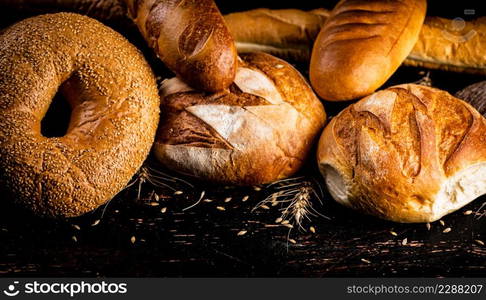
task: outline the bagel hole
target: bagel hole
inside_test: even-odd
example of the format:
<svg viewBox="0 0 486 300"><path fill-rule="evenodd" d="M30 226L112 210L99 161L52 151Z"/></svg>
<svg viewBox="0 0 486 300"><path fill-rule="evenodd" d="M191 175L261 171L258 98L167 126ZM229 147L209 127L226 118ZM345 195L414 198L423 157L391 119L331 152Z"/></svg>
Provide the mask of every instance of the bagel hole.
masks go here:
<svg viewBox="0 0 486 300"><path fill-rule="evenodd" d="M62 93L58 91L54 97L44 117L41 122L41 134L45 137L49 138L56 137L61 137L65 136L69 127L71 116L71 107L69 103Z"/></svg>

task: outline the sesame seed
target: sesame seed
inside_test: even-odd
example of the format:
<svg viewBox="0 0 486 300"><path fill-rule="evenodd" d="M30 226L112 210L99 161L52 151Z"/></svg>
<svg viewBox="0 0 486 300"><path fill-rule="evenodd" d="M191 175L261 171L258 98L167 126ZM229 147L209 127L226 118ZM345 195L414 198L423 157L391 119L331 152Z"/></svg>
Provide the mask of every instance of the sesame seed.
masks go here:
<svg viewBox="0 0 486 300"><path fill-rule="evenodd" d="M77 242L78 241L76 236L72 236L72 240L75 242Z"/></svg>
<svg viewBox="0 0 486 300"><path fill-rule="evenodd" d="M74 229L75 228L77 230L81 230L81 227L79 225L75 224L72 225Z"/></svg>
<svg viewBox="0 0 486 300"><path fill-rule="evenodd" d="M445 226L445 222L442 220L439 221L440 225Z"/></svg>
<svg viewBox="0 0 486 300"><path fill-rule="evenodd" d="M429 229L429 232L431 228L431 224L430 223L426 223L426 227L428 231Z"/></svg>
<svg viewBox="0 0 486 300"><path fill-rule="evenodd" d="M246 202L249 198L249 196L245 196L242 198L242 202Z"/></svg>
<svg viewBox="0 0 486 300"><path fill-rule="evenodd" d="M163 207L160 211L162 212L160 213L166 213L167 209L167 207Z"/></svg>
<svg viewBox="0 0 486 300"><path fill-rule="evenodd" d="M242 230L238 232L237 235L238 236L242 236L246 234L248 232L246 230Z"/></svg>
<svg viewBox="0 0 486 300"><path fill-rule="evenodd" d="M289 239L289 242L293 244L296 244L297 243L295 239Z"/></svg>
<svg viewBox="0 0 486 300"><path fill-rule="evenodd" d="M371 261L367 259L361 258L361 261L368 264L371 264Z"/></svg>
<svg viewBox="0 0 486 300"><path fill-rule="evenodd" d="M261 207L260 208L267 210L271 208L267 206L268 205L263 204L259 206Z"/></svg>
<svg viewBox="0 0 486 300"><path fill-rule="evenodd" d="M213 201L214 200L208 199L204 199L203 202L209 203Z"/></svg>
<svg viewBox="0 0 486 300"><path fill-rule="evenodd" d="M449 227L447 228L446 228L441 232L446 233L452 232L450 231L453 230Z"/></svg>
<svg viewBox="0 0 486 300"><path fill-rule="evenodd" d="M221 211L225 211L225 208L221 206L217 206L216 209Z"/></svg>
<svg viewBox="0 0 486 300"><path fill-rule="evenodd" d="M276 223L280 223L284 220L280 217L276 219L275 222Z"/></svg>
<svg viewBox="0 0 486 300"><path fill-rule="evenodd" d="M150 202L149 205L155 207L153 206L158 206L161 205L157 202Z"/></svg>
<svg viewBox="0 0 486 300"><path fill-rule="evenodd" d="M408 238L406 238L402 240L401 244L403 245L407 245L408 241Z"/></svg>
<svg viewBox="0 0 486 300"><path fill-rule="evenodd" d="M399 235L395 232L394 231L390 231L390 234L394 236L398 236Z"/></svg>
<svg viewBox="0 0 486 300"><path fill-rule="evenodd" d="M284 226L290 228L291 230L294 226L291 224L285 224Z"/></svg>
<svg viewBox="0 0 486 300"><path fill-rule="evenodd" d="M472 210L468 210L463 213L465 215L470 215L474 212Z"/></svg>
<svg viewBox="0 0 486 300"><path fill-rule="evenodd" d="M232 197L228 197L224 199L224 202L227 203L231 201L232 199Z"/></svg>
<svg viewBox="0 0 486 300"><path fill-rule="evenodd" d="M282 223L280 224L284 225L289 224L289 221L288 220L284 220L280 222Z"/></svg>
<svg viewBox="0 0 486 300"><path fill-rule="evenodd" d="M93 226L97 226L100 222L99 218L98 220L96 220L90 225Z"/></svg>
<svg viewBox="0 0 486 300"><path fill-rule="evenodd" d="M179 195L183 194L183 191L182 191L178 190L180 191L176 191L175 190L174 195Z"/></svg>
<svg viewBox="0 0 486 300"><path fill-rule="evenodd" d="M261 187L255 186L252 188L256 191L261 191Z"/></svg>
<svg viewBox="0 0 486 300"><path fill-rule="evenodd" d="M315 227L311 226L310 227L309 229L311 233L316 233L316 231Z"/></svg>
<svg viewBox="0 0 486 300"><path fill-rule="evenodd" d="M136 238L137 237L133 236L130 238L130 241L133 245L136 241Z"/></svg>

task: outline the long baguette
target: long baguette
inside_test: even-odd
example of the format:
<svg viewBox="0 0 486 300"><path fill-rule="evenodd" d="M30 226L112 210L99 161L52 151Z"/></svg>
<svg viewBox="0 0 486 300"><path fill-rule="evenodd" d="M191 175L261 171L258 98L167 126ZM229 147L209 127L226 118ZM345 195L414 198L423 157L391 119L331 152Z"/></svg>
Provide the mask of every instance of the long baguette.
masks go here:
<svg viewBox="0 0 486 300"><path fill-rule="evenodd" d="M324 9L305 11L294 9L279 10L263 9L257 9L243 12L232 13L225 16L226 22L236 41L236 45L239 52L264 51L285 59L290 59L300 62L308 62L314 41L330 12ZM475 20L465 22L463 30L456 30L463 26L448 19L437 17L426 17L417 42L404 63L409 66L420 66L435 69L486 75L486 17L481 17ZM247 22L251 19L251 23Z"/></svg>
<svg viewBox="0 0 486 300"><path fill-rule="evenodd" d="M63 12L73 12L89 16L109 25L124 29L128 27L133 27L133 23L128 19L125 5L123 0L41 0L0 0L0 25L5 26L24 18L40 14Z"/></svg>
<svg viewBox="0 0 486 300"><path fill-rule="evenodd" d="M315 91L321 98L331 101L344 101L361 98L370 94L383 85L402 63L410 52L417 40L425 18L426 0L389 0L385 1L377 0L341 0L332 11L318 35L313 47L309 69L310 81Z"/></svg>

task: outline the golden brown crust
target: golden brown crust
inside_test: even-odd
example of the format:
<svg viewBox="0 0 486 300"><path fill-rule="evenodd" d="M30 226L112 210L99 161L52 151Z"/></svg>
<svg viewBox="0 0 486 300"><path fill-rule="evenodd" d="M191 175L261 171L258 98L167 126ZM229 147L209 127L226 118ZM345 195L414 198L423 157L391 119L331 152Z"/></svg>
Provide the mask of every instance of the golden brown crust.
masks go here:
<svg viewBox="0 0 486 300"><path fill-rule="evenodd" d="M426 0L400 1L382 1L342 0L336 6L318 35L313 48L310 64L310 79L313 87L319 96L327 100L338 101L350 100L369 95L379 87L393 74L410 52L416 42L425 17L426 5Z"/></svg>
<svg viewBox="0 0 486 300"><path fill-rule="evenodd" d="M139 51L119 34L91 18L69 13L50 14L23 20L7 29L0 39L0 163L2 170L1 184L10 191L17 202L39 214L60 217L71 217L80 215L96 208L112 198L125 186L140 166L150 150L158 123L159 101L155 80L150 68ZM41 135L41 122L59 87L72 107L70 124L66 136L47 138Z"/></svg>
<svg viewBox="0 0 486 300"><path fill-rule="evenodd" d="M165 82L162 89L164 120L159 127L159 133L153 148L156 158L172 169L191 176L210 181L240 185L247 185L267 183L290 176L299 169L310 150L315 138L324 125L326 116L323 107L304 78L288 63L264 53L242 54L234 83L227 92L211 94L188 90L174 79ZM170 85L178 85L180 88L171 88Z"/></svg>
<svg viewBox="0 0 486 300"><path fill-rule="evenodd" d="M223 18L213 0L172 0L168 1L162 0L126 0L131 16L149 45L167 66L186 82L195 88L211 92L220 91L228 87L234 79L236 67L236 50L232 36L226 26Z"/></svg>
<svg viewBox="0 0 486 300"><path fill-rule="evenodd" d="M341 189L332 188L336 200L346 205L369 214L400 222L426 222L435 220L445 214L468 203L454 202L455 191L444 189L445 185L469 167L483 165L481 176L474 179L479 182L486 181L486 119L469 105L443 91L418 85L400 85L373 94L348 107L329 123L320 139L318 153L318 162L329 186L338 181L330 178L337 173L342 180ZM445 203L438 203L445 200L440 195L447 192L449 196ZM460 188L467 191L468 187L464 180Z"/></svg>

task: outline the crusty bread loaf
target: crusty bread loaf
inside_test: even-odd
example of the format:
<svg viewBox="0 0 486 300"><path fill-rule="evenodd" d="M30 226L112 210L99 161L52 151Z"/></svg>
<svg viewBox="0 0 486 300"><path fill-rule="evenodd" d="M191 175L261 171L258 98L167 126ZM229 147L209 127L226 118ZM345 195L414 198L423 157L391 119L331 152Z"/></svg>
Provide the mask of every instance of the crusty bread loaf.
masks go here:
<svg viewBox="0 0 486 300"><path fill-rule="evenodd" d="M39 16L24 20L8 28L0 37L0 170L0 182L2 191L8 191L10 198L37 214L58 217L74 217L91 211L113 198L130 180L144 161L151 148L158 124L160 99L158 95L155 79L150 67L140 52L118 33L91 18L71 13L60 13ZM42 122L58 90L72 107L67 134L57 137L47 137L42 134Z"/></svg>
<svg viewBox="0 0 486 300"><path fill-rule="evenodd" d="M486 117L486 81L482 81L471 85L456 93L455 96L456 97L467 102L471 105L476 109L477 109L479 113Z"/></svg>
<svg viewBox="0 0 486 300"><path fill-rule="evenodd" d="M431 222L462 207L486 192L486 120L473 107L443 91L423 86L409 84L392 87L375 93L346 108L328 124L320 138L318 150L318 163L330 193L337 202L362 212L397 222Z"/></svg>
<svg viewBox="0 0 486 300"><path fill-rule="evenodd" d="M332 11L318 35L313 47L310 63L310 81L317 94L325 100L340 101L356 99L370 94L378 88L393 74L410 52L417 40L425 17L426 7L426 0L415 0L403 1L397 0L389 1L341 0Z"/></svg>
<svg viewBox="0 0 486 300"><path fill-rule="evenodd" d="M225 16L226 22L236 41L238 51L242 53L256 51L263 51L277 56L284 59L300 62L309 62L311 49L319 31L327 18L329 11L322 9L311 11L294 10L284 10L257 9L243 12L232 13ZM414 66L421 66L427 68L486 75L486 55L484 50L486 46L486 17L482 17L475 20L465 22L463 29L459 21L430 16L426 18L417 42L405 61L403 65Z"/></svg>
<svg viewBox="0 0 486 300"><path fill-rule="evenodd" d="M228 87L234 79L236 67L236 50L233 39L218 9L212 0L192 0L188 1L178 0L171 1L157 0L126 0L130 15L149 45L166 65L188 84L198 89L213 92L222 90Z"/></svg>
<svg viewBox="0 0 486 300"><path fill-rule="evenodd" d="M177 78L164 81L161 89L163 122L160 124L154 147L155 157L171 169L187 175L210 181L240 185L246 185L267 183L290 176L300 168L325 122L326 116L322 105L304 78L288 63L264 53L252 53L241 56L235 79L228 92L209 94L195 91Z"/></svg>
<svg viewBox="0 0 486 300"><path fill-rule="evenodd" d="M324 9L317 9L309 12L296 9L284 9L274 10L263 8L248 11L232 13L224 16L229 29L232 33L236 41L236 46L239 53L244 53L262 51L288 60L297 61L309 61L310 53L313 43L323 24L329 15L329 11Z"/></svg>

